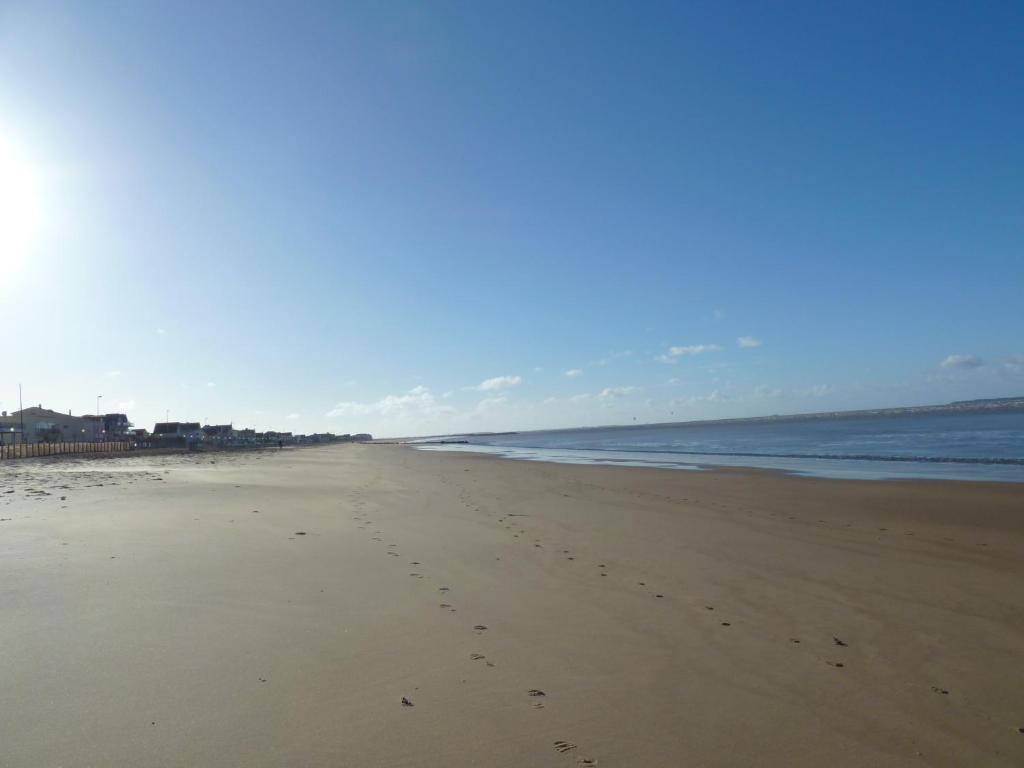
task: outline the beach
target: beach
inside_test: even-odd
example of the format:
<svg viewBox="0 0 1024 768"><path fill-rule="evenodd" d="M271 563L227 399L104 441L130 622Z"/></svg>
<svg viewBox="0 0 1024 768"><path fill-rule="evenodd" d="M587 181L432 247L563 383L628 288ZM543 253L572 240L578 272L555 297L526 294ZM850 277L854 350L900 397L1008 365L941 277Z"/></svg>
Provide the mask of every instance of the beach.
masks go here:
<svg viewBox="0 0 1024 768"><path fill-rule="evenodd" d="M0 766L936 766L1018 766L1024 764L1024 486L994 483L829 480L738 469L693 471L520 462L473 454L428 453L401 446L352 444L278 451L15 461L0 464L0 649Z"/></svg>

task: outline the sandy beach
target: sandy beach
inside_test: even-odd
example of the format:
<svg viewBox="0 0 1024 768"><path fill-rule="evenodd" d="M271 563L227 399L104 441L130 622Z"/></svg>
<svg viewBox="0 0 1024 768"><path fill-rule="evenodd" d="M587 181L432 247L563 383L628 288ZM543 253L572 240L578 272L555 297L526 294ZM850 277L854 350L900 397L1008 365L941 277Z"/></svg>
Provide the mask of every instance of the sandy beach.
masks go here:
<svg viewBox="0 0 1024 768"><path fill-rule="evenodd" d="M736 470L697 472L527 463L479 456L419 452L400 446L346 445L277 452L12 462L0 464L0 675L0 766L34 768L69 766L1024 766L1024 487L998 484L833 481Z"/></svg>

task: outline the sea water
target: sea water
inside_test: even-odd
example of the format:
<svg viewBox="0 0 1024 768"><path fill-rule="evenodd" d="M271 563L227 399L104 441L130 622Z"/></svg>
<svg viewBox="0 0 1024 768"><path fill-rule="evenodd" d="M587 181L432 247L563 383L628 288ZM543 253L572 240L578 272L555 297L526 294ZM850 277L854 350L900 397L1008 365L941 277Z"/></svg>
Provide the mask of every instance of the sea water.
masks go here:
<svg viewBox="0 0 1024 768"><path fill-rule="evenodd" d="M669 424L524 432L512 434L451 436L447 440L466 440L465 444L418 444L419 449L488 452L511 458L553 462L641 466L695 470L708 466L739 466L781 470L793 473L834 478L879 479L913 478L1024 482L1024 412L975 413L977 412L846 417L824 417L811 419Z"/></svg>

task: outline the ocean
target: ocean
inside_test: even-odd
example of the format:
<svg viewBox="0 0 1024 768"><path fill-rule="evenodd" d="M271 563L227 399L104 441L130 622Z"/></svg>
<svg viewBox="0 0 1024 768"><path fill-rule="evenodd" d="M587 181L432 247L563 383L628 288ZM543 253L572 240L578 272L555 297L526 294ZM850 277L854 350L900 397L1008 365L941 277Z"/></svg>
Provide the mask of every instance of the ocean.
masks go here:
<svg viewBox="0 0 1024 768"><path fill-rule="evenodd" d="M676 424L587 428L486 435L449 436L444 440L465 440L464 444L413 443L420 450L469 451L491 453L513 459L567 463L654 467L697 471L707 466L736 466L772 469L803 475L852 479L892 479L905 478L1024 482L1024 412L968 413L940 413L715 423L692 422Z"/></svg>

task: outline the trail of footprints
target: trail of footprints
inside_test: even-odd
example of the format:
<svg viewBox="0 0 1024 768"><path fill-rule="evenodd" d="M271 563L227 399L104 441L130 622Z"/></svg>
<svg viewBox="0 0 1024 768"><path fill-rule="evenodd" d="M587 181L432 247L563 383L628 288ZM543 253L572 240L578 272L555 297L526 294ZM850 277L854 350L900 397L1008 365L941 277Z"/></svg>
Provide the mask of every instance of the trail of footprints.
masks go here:
<svg viewBox="0 0 1024 768"><path fill-rule="evenodd" d="M514 539L529 539L528 530L516 519L529 516L522 513L490 513L504 529L511 532ZM842 660L843 649L849 649L849 643L837 636L832 636L831 651L819 657L827 666L840 670L846 668L846 663ZM548 695L540 689L528 689L525 694L531 699L531 706L536 709L544 709L543 699ZM578 749L577 744L560 739L552 745L559 754L573 752ZM651 589L645 581L637 581L635 585L655 599L665 599L665 594ZM471 502L464 490L459 496L459 501L468 509L478 512L485 512L480 506ZM482 653L470 653L470 661L492 667L496 665ZM608 563L596 563L594 572L600 577L609 577ZM570 549L561 549L557 552L570 564L578 559ZM578 765L594 766L598 763L591 758L581 757L577 761ZM544 549L545 542L537 538L528 541L533 549ZM932 685L931 692L941 695L949 695L949 690L940 686ZM359 528L366 529L372 523L358 514L354 519L360 522ZM481 636L487 629L486 624L473 625L473 631ZM440 602L440 608L455 613L456 609L450 602ZM802 638L790 637L787 641L793 645L802 645ZM730 629L732 622L728 620L719 620L719 626ZM443 585L437 588L439 593L446 594L451 590L449 586ZM708 612L716 612L715 605L706 604L702 607ZM422 580L424 575L417 570L409 575ZM389 543L387 554L398 554L393 551L396 545ZM382 541L378 529L373 537L375 541ZM420 566L420 562L412 561L409 565ZM711 503L715 507L723 507L718 503ZM1024 735L1024 726L1018 731ZM914 532L907 532L906 536L912 536ZM754 514L752 510L747 510L747 514ZM880 528L883 533L888 529ZM671 501L679 500L665 498Z"/></svg>
<svg viewBox="0 0 1024 768"><path fill-rule="evenodd" d="M534 688L526 690L526 696L532 700L531 707L538 710L544 708L543 698L547 696L546 692L540 689ZM496 668L495 662L487 658L484 654L473 652L468 655L472 662L479 663L488 668ZM558 740L553 743L553 747L557 752L566 753L577 750L577 745L568 741ZM357 528L366 530L368 525L372 525L372 521L360 514L351 517L358 523ZM587 757L581 757L576 761L579 766L597 766L597 760ZM488 629L487 625L477 624L472 627L473 632L479 636L484 634ZM451 603L441 602L438 607L452 613L458 612ZM408 698L403 696L400 702L401 706L410 708L416 705ZM389 543L385 552L390 555L396 554L397 544ZM447 585L442 585L437 588L438 593L445 594L451 592L451 587ZM418 579L423 579L424 575L417 571L408 575ZM375 535L370 538L378 542L383 542L383 538L379 535ZM410 561L408 565L415 566L422 565L421 561ZM374 530L373 534L381 534L381 530Z"/></svg>

